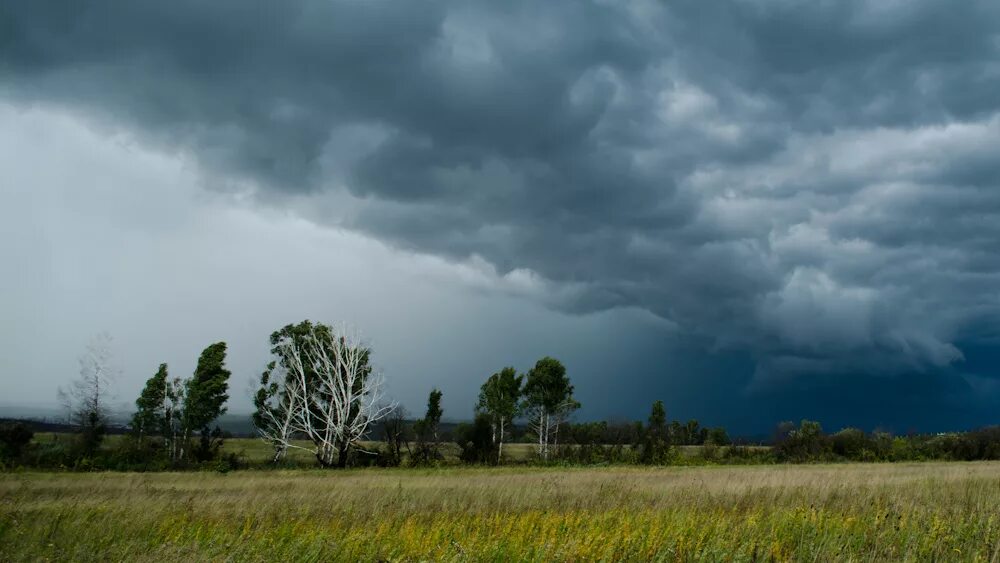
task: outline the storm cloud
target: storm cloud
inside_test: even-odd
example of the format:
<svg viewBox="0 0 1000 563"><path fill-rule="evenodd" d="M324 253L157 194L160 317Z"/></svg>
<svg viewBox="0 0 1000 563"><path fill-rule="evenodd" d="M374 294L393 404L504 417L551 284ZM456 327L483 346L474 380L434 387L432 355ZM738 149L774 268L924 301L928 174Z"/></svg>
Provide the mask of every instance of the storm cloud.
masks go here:
<svg viewBox="0 0 1000 563"><path fill-rule="evenodd" d="M870 377L904 377L936 394L941 385L964 397L997 397L996 373L988 363L965 362L967 350L992 350L1000 335L1000 10L996 1L962 1L496 2L177 1L67 2L0 2L0 97L22 106L45 104L86 114L92 121L132 131L146 146L193 156L209 190L246 194L260 207L286 210L321 226L349 230L409 253L488 264L502 279L530 279L529 298L572 315L635 308L658 317L696 348L748 357L754 374L738 388L784 388Z"/></svg>

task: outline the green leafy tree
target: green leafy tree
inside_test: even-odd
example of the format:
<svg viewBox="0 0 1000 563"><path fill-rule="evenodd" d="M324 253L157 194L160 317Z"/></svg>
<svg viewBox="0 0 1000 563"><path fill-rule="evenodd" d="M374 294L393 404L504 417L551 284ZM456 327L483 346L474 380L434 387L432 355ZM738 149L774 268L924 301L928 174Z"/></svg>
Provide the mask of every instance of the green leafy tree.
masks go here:
<svg viewBox="0 0 1000 563"><path fill-rule="evenodd" d="M653 404L644 434L640 460L647 464L661 464L668 461L670 444L665 409L663 401L657 400Z"/></svg>
<svg viewBox="0 0 1000 563"><path fill-rule="evenodd" d="M414 461L418 463L426 463L443 459L440 452L439 437L440 422L443 414L443 410L440 404L443 393L435 387L429 394L427 408L424 418L416 423L414 427L418 442Z"/></svg>
<svg viewBox="0 0 1000 563"><path fill-rule="evenodd" d="M346 467L354 451L363 451L361 440L366 437L370 426L390 413L396 404L381 402L383 388L381 375L373 372L370 361L371 349L363 345L359 335L345 326L335 331L332 327L306 320L296 325L289 325L271 334L272 353L275 359L269 363L261 378L261 383L255 395L256 412L253 419L260 435L275 447L275 459L280 459L288 447L300 447L312 452L323 467ZM293 444L290 437L296 433L307 436L313 447L304 447Z"/></svg>
<svg viewBox="0 0 1000 563"><path fill-rule="evenodd" d="M520 400L522 393L523 376L517 375L514 367L505 367L501 371L490 376L481 388L476 409L478 413L484 414L489 422L491 430L491 438L496 454L496 461L499 465L502 461L502 453L506 430L512 421L520 412Z"/></svg>
<svg viewBox="0 0 1000 563"><path fill-rule="evenodd" d="M731 442L729 435L724 427L715 427L708 430L708 435L706 440L706 444L711 444L717 446L728 446Z"/></svg>
<svg viewBox="0 0 1000 563"><path fill-rule="evenodd" d="M156 373L146 383L135 403L137 409L132 418L131 425L133 433L141 440L145 436L164 432L166 427L166 415L165 404L168 385L168 368L166 363L161 363Z"/></svg>
<svg viewBox="0 0 1000 563"><path fill-rule="evenodd" d="M285 457L295 430L295 397L293 392L297 372L291 364L296 353L300 359L306 357L308 346L319 346L326 355L333 356L335 351L331 348L332 327L326 325L305 320L297 324L288 324L269 335L272 358L261 375L259 387L254 396L255 411L252 418L255 427L263 439L274 447L273 461L277 462ZM317 386L320 378L316 371L317 363L306 360L295 366L301 369L310 391ZM319 405L306 405L308 422L316 427L322 427L323 410ZM320 463L325 466L330 464L320 450L326 451L322 444L314 443ZM366 354L364 370L370 371Z"/></svg>
<svg viewBox="0 0 1000 563"><path fill-rule="evenodd" d="M460 450L459 456L462 461L472 464L490 463L495 460L497 455L496 451L497 447L493 438L493 429L490 416L478 412L472 424L464 423L457 426L455 430L455 440Z"/></svg>
<svg viewBox="0 0 1000 563"><path fill-rule="evenodd" d="M182 419L185 444L195 430L200 430L202 447L197 450L199 457L205 457L208 452L204 446L207 442L210 450L217 441L208 426L226 411L225 404L228 399L228 382L231 372L225 367L226 345L223 341L208 346L201 354L193 376L186 381Z"/></svg>
<svg viewBox="0 0 1000 563"><path fill-rule="evenodd" d="M528 415L529 425L535 433L538 440L538 454L547 461L552 448L558 446L558 433L560 425L581 405L573 397L574 388L566 374L566 370L562 363L552 357L544 357L538 361L528 374L524 389L524 410Z"/></svg>

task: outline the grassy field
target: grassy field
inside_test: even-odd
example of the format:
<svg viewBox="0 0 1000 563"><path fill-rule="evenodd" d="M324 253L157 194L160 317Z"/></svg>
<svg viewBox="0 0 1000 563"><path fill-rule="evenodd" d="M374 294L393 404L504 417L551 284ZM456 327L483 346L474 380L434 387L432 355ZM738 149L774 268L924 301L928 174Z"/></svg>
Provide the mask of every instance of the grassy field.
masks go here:
<svg viewBox="0 0 1000 563"><path fill-rule="evenodd" d="M0 475L0 560L145 560L149 561L228 560L400 560L404 561L611 560L798 560L803 561L948 560L999 561L1000 552L1000 462L786 466L571 469L517 468L489 469L306 471L267 471L128 474L9 473Z"/></svg>

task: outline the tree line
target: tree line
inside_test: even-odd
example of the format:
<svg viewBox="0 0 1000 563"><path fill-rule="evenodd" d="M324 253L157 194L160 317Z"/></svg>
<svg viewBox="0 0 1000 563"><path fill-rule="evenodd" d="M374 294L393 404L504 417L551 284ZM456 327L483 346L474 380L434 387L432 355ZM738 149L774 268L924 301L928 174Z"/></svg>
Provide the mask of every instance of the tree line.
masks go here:
<svg viewBox="0 0 1000 563"><path fill-rule="evenodd" d="M372 351L353 330L307 321L286 325L269 336L271 356L254 391L252 423L259 437L272 447L271 465L285 465L290 449L307 450L322 467L426 465L445 463L444 444L453 442L463 463L496 465L513 462L503 446L514 441L533 444L533 462L568 464L624 463L658 465L681 463L760 463L830 461L893 461L935 459L1000 459L1000 427L959 434L899 436L850 428L827 435L816 421L778 424L770 448L733 445L724 427L704 428L697 420L669 422L663 401L654 401L646 421L604 421L573 423L571 417L581 406L564 365L552 356L539 359L525 374L507 366L488 376L480 387L472 421L445 432L442 426L442 390L431 389L423 417L412 421L403 408L384 396L384 378L372 365ZM77 432L71 438L44 444L32 444L32 432L22 424L0 424L0 463L83 469L150 469L209 467L224 470L247 465L236 453L223 454L224 432L214 423L226 410L231 372L225 366L227 346L223 341L211 344L202 351L193 374L189 378L170 377L167 363L160 364L137 397L126 437L114 449L101 448L109 421L108 399L115 377L108 336L98 336L81 357L80 377L59 392Z"/></svg>

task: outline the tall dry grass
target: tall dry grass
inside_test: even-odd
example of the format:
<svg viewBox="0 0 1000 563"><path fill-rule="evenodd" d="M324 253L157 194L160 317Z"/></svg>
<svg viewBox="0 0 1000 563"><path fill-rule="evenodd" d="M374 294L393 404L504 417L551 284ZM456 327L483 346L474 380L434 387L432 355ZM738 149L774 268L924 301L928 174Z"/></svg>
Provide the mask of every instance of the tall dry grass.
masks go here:
<svg viewBox="0 0 1000 563"><path fill-rule="evenodd" d="M867 465L713 467L693 468L374 470L140 474L8 474L0 476L0 559L9 560L375 560L505 561L510 560L654 560L761 561L766 560L873 561L890 559L1000 561L1000 462Z"/></svg>

